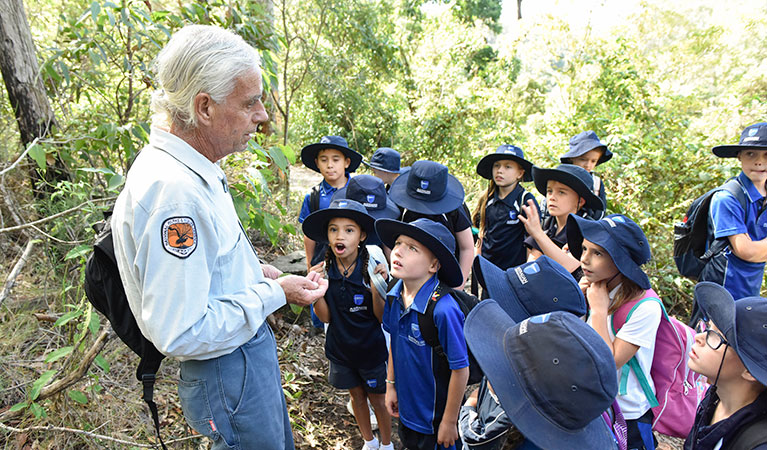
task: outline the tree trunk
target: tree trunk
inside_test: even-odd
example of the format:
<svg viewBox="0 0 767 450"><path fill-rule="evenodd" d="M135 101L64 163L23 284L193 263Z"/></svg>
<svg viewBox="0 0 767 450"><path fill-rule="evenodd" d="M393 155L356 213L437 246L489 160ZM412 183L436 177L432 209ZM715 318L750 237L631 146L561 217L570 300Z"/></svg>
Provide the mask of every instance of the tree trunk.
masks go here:
<svg viewBox="0 0 767 450"><path fill-rule="evenodd" d="M35 47L22 2L21 0L0 0L0 69L18 125L22 143L26 146L38 138L45 138L56 125L56 118L45 91L39 72ZM31 171L33 182L44 181L50 182L67 178L67 174L62 163L57 157L55 162L49 165L43 180L33 164Z"/></svg>
<svg viewBox="0 0 767 450"><path fill-rule="evenodd" d="M522 4L522 0L517 0L517 4L518 20L521 20L522 18L522 13L521 8Z"/></svg>

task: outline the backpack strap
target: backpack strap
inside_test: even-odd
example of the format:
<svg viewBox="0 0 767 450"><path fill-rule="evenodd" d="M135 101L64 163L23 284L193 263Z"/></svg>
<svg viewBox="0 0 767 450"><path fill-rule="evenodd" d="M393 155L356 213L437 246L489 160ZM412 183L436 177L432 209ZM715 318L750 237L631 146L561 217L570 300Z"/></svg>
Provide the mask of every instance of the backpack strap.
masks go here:
<svg viewBox="0 0 767 450"><path fill-rule="evenodd" d="M434 352L440 356L446 358L444 350L438 338L438 334L434 320L434 310L437 301L445 295L449 289L445 287L442 283L438 283L428 302L425 310L423 314L419 314L418 318L419 328L421 334L427 344L432 347Z"/></svg>
<svg viewBox="0 0 767 450"><path fill-rule="evenodd" d="M597 175L593 174L592 173L593 183L593 190L592 190L595 195L599 196L600 190L602 186L601 180Z"/></svg>
<svg viewBox="0 0 767 450"><path fill-rule="evenodd" d="M734 439L723 448L732 449L734 450L745 449L751 450L759 445L767 443L767 415L763 415L761 418L741 428L736 435Z"/></svg>
<svg viewBox="0 0 767 450"><path fill-rule="evenodd" d="M156 380L156 370L155 373L148 373L142 374L141 379L143 387L143 393L142 398L150 409L156 432L158 439L163 450L168 450L161 436L158 410L153 398L154 385ZM143 364L143 357L142 362Z"/></svg>
<svg viewBox="0 0 767 450"><path fill-rule="evenodd" d="M652 390L650 383L634 355L621 369L621 375L619 381L619 395L626 395L629 371L633 370L648 401L652 409L660 404ZM662 302L653 290L646 290L646 297L626 303L613 314L611 325L613 332L616 336L618 332L629 319L638 306L646 301L655 301L660 305L663 318L670 320Z"/></svg>
<svg viewBox="0 0 767 450"><path fill-rule="evenodd" d="M319 207L320 201L320 193L321 183L311 188L310 196L310 200L309 204L310 212L314 212L320 209Z"/></svg>

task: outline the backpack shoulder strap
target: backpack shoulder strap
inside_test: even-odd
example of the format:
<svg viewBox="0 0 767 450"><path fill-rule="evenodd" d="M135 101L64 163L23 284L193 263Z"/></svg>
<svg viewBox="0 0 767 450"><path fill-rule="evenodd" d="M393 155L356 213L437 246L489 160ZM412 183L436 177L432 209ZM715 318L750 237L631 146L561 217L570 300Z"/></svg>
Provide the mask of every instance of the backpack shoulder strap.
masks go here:
<svg viewBox="0 0 767 450"><path fill-rule="evenodd" d="M310 212L314 212L319 210L320 192L321 183L312 187L310 194L310 202L309 204Z"/></svg>
<svg viewBox="0 0 767 450"><path fill-rule="evenodd" d="M669 319L664 306L662 302L655 291L651 289L645 291L645 293L643 297L628 302L622 306L613 314L611 322L612 331L616 335L629 319L638 306L646 301L655 301L661 306L662 314L666 319Z"/></svg>
<svg viewBox="0 0 767 450"><path fill-rule="evenodd" d="M599 196L600 191L602 185L601 180L597 175L593 174L592 173L593 183L593 193L598 196Z"/></svg>
<svg viewBox="0 0 767 450"><path fill-rule="evenodd" d="M423 314L419 314L418 319L420 332L426 342L438 355L446 357L444 350L440 344L436 327L434 320L434 310L436 303L446 294L451 290L441 283L439 283L428 302L425 310Z"/></svg>
<svg viewBox="0 0 767 450"><path fill-rule="evenodd" d="M763 415L761 418L741 428L738 432L735 437L725 448L729 449L737 450L742 449L746 449L750 450L759 445L767 443L767 415Z"/></svg>
<svg viewBox="0 0 767 450"><path fill-rule="evenodd" d="M731 178L721 186L721 190L724 190L732 194L738 201L743 208L747 214L747 198L745 190L736 177Z"/></svg>

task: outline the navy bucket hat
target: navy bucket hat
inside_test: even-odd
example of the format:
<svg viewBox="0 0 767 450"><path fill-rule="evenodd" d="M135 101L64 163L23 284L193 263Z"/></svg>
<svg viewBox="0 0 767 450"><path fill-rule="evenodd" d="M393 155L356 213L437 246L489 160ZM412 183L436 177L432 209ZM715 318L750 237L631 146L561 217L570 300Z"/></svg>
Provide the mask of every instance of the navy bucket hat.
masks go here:
<svg viewBox="0 0 767 450"><path fill-rule="evenodd" d="M469 347L492 386L511 422L538 447L545 449L618 449L612 433L601 414L611 406L619 389L613 355L602 338L587 324L572 314L560 311L535 316L518 323L511 319L494 300L486 300L479 303L469 314L465 322L465 336Z"/></svg>
<svg viewBox="0 0 767 450"><path fill-rule="evenodd" d="M596 210L604 210L605 206L600 198L593 193L593 177L589 172L578 166L570 164L560 164L558 167L550 169L541 168L534 166L532 171L535 184L538 191L545 196L547 191L547 184L549 180L558 181L568 186L576 192L580 197L585 199L585 208Z"/></svg>
<svg viewBox="0 0 767 450"><path fill-rule="evenodd" d="M425 218L421 218L409 223L388 219L380 219L375 222L375 229L383 244L392 249L397 238L402 235L411 237L426 247L433 253L440 263L438 277L451 287L461 285L464 280L461 268L455 256L456 245L454 236L444 225Z"/></svg>
<svg viewBox="0 0 767 450"><path fill-rule="evenodd" d="M351 160L346 172L351 173L355 171L359 166L362 160L362 155L355 151L350 149L346 139L340 136L323 136L318 143L311 144L304 147L301 152L301 160L306 167L316 172L320 172L315 160L321 150L328 149L334 149L340 151Z"/></svg>
<svg viewBox="0 0 767 450"><path fill-rule="evenodd" d="M522 181L528 182L533 180L532 173L533 164L525 159L523 150L515 145L503 144L497 148L495 152L485 156L479 161L476 171L481 176L486 179L492 179L492 169L495 162L501 160L511 160L516 162L523 168L525 172L523 176Z"/></svg>
<svg viewBox="0 0 767 450"><path fill-rule="evenodd" d="M606 145L602 143L594 131L589 130L580 133L572 137L569 142L569 151L559 157L562 163L572 163L572 159L582 155L594 149L603 149L603 153L597 161L596 165L606 162L612 158L613 154Z"/></svg>
<svg viewBox="0 0 767 450"><path fill-rule="evenodd" d="M388 218L393 219L399 217L400 212L396 205L388 196L385 186L382 180L372 175L363 174L352 177L349 181L346 186L336 191L331 200L345 199L350 199L360 203L367 209L368 214L375 219Z"/></svg>
<svg viewBox="0 0 767 450"><path fill-rule="evenodd" d="M372 156L369 162L363 160L363 164L371 168L390 173L401 173L401 157L399 152L391 148L385 147L381 147L376 150Z"/></svg>
<svg viewBox="0 0 767 450"><path fill-rule="evenodd" d="M464 190L462 185L453 175L449 174L446 166L436 162L425 160L414 162L409 171L399 176L391 185L389 192L391 198L398 206L418 213L431 215L448 213L460 207L464 199Z"/></svg>
<svg viewBox="0 0 767 450"><path fill-rule="evenodd" d="M544 255L535 260L504 271L479 254L474 260L473 268L479 282L488 292L489 298L494 299L515 322L520 322L532 316L557 311L565 311L580 316L586 314L587 310L584 295L574 277L558 263Z"/></svg>
<svg viewBox="0 0 767 450"><path fill-rule="evenodd" d="M745 128L742 133L738 144L734 145L721 145L713 148L713 153L719 157L737 157L738 153L743 150L767 150L767 123L762 122L751 125Z"/></svg>
<svg viewBox="0 0 767 450"><path fill-rule="evenodd" d="M734 300L730 293L723 287L712 282L701 282L696 285L694 290L695 298L703 311L705 316L715 324L724 335L726 340L740 358L746 368L757 381L763 385L767 385L767 354L764 350L764 344L767 340L767 299L755 296Z"/></svg>
<svg viewBox="0 0 767 450"><path fill-rule="evenodd" d="M321 209L307 216L302 225L303 234L315 241L324 243L328 243L327 229L329 221L334 218L341 217L348 218L356 222L367 235L374 233L374 224L375 220L369 215L365 207L361 204L353 200L342 199L332 201L328 208Z"/></svg>
<svg viewBox="0 0 767 450"><path fill-rule="evenodd" d="M600 246L608 253L619 272L645 290L651 288L649 279L640 266L652 258L649 242L640 227L626 216L619 214L611 214L600 220L595 221L570 214L568 218L566 229L568 244L571 253L575 258L580 260L582 253L582 243L584 239Z"/></svg>

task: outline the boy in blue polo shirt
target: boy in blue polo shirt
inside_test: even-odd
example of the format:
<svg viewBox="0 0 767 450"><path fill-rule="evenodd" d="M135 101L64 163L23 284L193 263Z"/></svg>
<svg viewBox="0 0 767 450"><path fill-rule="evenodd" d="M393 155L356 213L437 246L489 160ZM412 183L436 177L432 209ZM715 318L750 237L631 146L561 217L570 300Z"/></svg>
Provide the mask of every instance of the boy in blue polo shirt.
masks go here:
<svg viewBox="0 0 767 450"><path fill-rule="evenodd" d="M400 420L398 431L403 447L413 450L432 450L440 448L456 449L455 443L460 442L457 424L461 404L469 374L469 362L463 330L464 316L455 300L449 293L437 298L441 282L448 286L458 285L462 278L462 271L454 255L455 243L453 236L445 226L424 217L408 223L387 219L377 220L375 226L377 233L384 244L391 248L391 274L399 280L388 293L383 316L384 329L392 334L387 375L386 405L389 413ZM433 318L439 342L446 356L440 356L423 338L419 324L419 316L425 313L428 303L434 301ZM448 371L439 370L447 364Z"/></svg>
<svg viewBox="0 0 767 450"><path fill-rule="evenodd" d="M736 299L759 295L767 259L767 217L764 206L767 189L765 185L767 181L767 123L757 123L744 129L738 145L722 145L713 148L713 153L721 158L736 157L741 162L742 171L736 178L746 195L747 202L745 211L738 200L730 193L725 190L717 191L712 198L709 213L709 227L713 227L713 235L715 239L728 238L730 248L721 256L713 258L703 269L699 281L710 281L723 286ZM699 319L699 314L696 302L693 313L693 320Z"/></svg>
<svg viewBox="0 0 767 450"><path fill-rule="evenodd" d="M303 222L310 214L318 210L326 208L330 205L333 194L339 189L346 186L352 173L358 168L362 160L362 156L350 148L345 138L338 136L323 136L318 143L311 144L304 147L301 152L302 163L308 168L323 175L323 180L317 185L313 187L311 192L305 196L299 216L299 224ZM316 242L305 235L303 239L306 256L307 271L321 271L327 248L326 244ZM315 329L322 330L324 325L315 314L312 304L310 311L313 325Z"/></svg>

